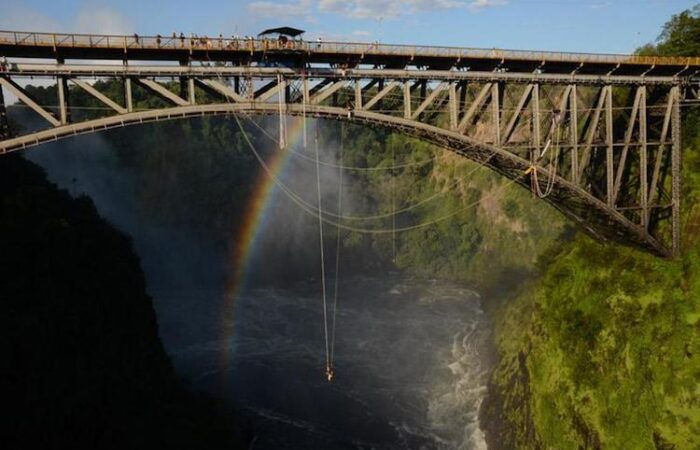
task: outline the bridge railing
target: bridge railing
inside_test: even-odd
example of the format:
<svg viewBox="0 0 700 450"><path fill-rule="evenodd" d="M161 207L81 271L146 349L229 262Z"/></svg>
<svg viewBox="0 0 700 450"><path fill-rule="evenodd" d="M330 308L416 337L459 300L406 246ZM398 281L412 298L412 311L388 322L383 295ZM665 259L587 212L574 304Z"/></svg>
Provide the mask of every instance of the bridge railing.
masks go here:
<svg viewBox="0 0 700 450"><path fill-rule="evenodd" d="M260 39L233 37L157 36L69 34L30 32L0 31L0 44L37 46L119 49L210 50L231 50L257 52L280 50L295 51L304 51L309 53L404 56L408 58L423 57L466 59L484 59L523 60L539 62L556 62L614 64L693 66L700 66L700 57L664 57L629 55L515 50L403 45L372 43L334 42L290 40L285 42L274 39Z"/></svg>

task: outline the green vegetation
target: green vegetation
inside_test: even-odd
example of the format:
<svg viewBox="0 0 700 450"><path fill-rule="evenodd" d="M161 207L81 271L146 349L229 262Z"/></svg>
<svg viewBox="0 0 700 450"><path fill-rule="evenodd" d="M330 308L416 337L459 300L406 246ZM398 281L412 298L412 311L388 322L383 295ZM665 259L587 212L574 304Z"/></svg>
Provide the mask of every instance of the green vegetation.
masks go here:
<svg viewBox="0 0 700 450"><path fill-rule="evenodd" d="M514 299L497 316L496 333L500 362L492 377L490 394L481 413L493 448L514 449L700 449L700 211L697 206L700 195L700 122L697 110L685 112L684 132L684 249L682 257L675 261L662 260L629 248L600 244L581 234L541 260L538 278L521 288ZM700 10L696 8L673 17L665 27L658 44L647 46L640 51L647 54L700 55Z"/></svg>
<svg viewBox="0 0 700 450"><path fill-rule="evenodd" d="M502 441L503 448L542 448L575 449L581 448L642 449L665 448L692 449L700 445L700 280L700 246L688 250L682 259L676 262L664 261L631 249L597 243L584 236L579 236L542 269L541 278L523 288L514 302L509 304L497 325L496 333L502 360L493 376L493 387L501 397L497 404L490 404L485 416L505 426L507 438Z"/></svg>
<svg viewBox="0 0 700 450"><path fill-rule="evenodd" d="M355 173L351 182L355 189L352 196L363 199L360 204L367 205L366 213L397 210L421 204L397 216L397 227L436 222L428 226L396 234L396 267L428 276L448 278L476 284L485 289L503 281L503 267L509 267L514 272L531 270L538 256L559 236L563 222L553 208L533 198L530 193L497 176L487 168L480 167L462 157L401 135L355 126L348 126L343 164L382 167L430 160L429 164L414 166L388 171ZM347 242L363 241L384 259L390 260L392 256L392 234L352 236ZM375 226L391 230L390 218Z"/></svg>

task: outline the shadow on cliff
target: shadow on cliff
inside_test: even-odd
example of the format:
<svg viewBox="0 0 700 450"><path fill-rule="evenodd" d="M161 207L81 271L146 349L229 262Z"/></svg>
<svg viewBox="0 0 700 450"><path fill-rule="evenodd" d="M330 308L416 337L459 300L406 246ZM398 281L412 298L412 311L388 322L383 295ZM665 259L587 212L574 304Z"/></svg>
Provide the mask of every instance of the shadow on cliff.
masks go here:
<svg viewBox="0 0 700 450"><path fill-rule="evenodd" d="M129 240L98 215L92 201L85 197L72 198L68 193L47 182L42 169L20 158L11 155L0 158L0 273L0 320L3 332L0 347L6 358L2 373L3 409L0 431L4 448L20 449L31 448L112 449L141 448L242 448L247 438L230 410L210 399L190 394L176 377L158 336L158 328L151 298L147 295L143 272Z"/></svg>

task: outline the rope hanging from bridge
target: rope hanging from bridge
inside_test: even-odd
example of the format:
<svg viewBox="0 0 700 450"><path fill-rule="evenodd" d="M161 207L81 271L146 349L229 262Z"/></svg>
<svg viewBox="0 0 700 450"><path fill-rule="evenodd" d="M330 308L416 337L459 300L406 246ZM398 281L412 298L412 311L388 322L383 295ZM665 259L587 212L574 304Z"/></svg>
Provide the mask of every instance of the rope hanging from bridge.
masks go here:
<svg viewBox="0 0 700 450"><path fill-rule="evenodd" d="M233 115L246 143L263 170L267 175L286 196L303 211L315 218L320 218L325 224L341 228L341 229L365 234L383 234L405 232L411 231L427 227L442 222L471 209L477 206L483 202L503 193L508 187L518 182L529 173L529 169L521 174L509 180L499 188L480 198L480 199L468 204L463 207L429 221L423 222L410 226L398 227L394 230L390 228L386 229L378 228L364 228L347 225L321 216L315 206L311 208L295 193L282 183L267 164L262 156L257 150L250 139L241 122L238 115ZM486 161L479 162L479 167L484 167Z"/></svg>
<svg viewBox="0 0 700 450"><path fill-rule="evenodd" d="M277 77L278 87L281 89L278 93L279 122L279 136L280 134L279 143L280 150L284 150L286 146L286 130L284 118L286 117L283 111L283 101L285 92L282 88L282 77L278 73Z"/></svg>
<svg viewBox="0 0 700 450"><path fill-rule="evenodd" d="M317 185L317 206L319 226L319 240L321 271L325 347L326 377L330 383L334 377L333 359L333 352L335 337L336 311L337 307L340 233L340 228L338 228L336 256L335 295L333 311L332 344L329 344L329 336L327 306L324 245L323 238L323 215L321 191L319 148L318 144L319 136L318 123L316 123L315 132L316 177ZM283 96L286 96L286 90L279 89L278 95L280 136L279 140L280 150L285 150L286 135L287 129L282 104ZM277 184L278 180L271 172L250 141L237 116L234 115L236 122L246 141L265 171ZM303 144L305 151L307 146L306 121L306 84L302 83L303 109ZM282 86L281 75L278 75L278 86ZM339 213L342 204L339 190ZM222 76L218 74L219 81L223 83Z"/></svg>
<svg viewBox="0 0 700 450"><path fill-rule="evenodd" d="M305 69L302 73L302 118L303 124L302 123L303 142L303 146L305 150L307 147L307 139L306 116L306 108L308 91L307 86L306 73Z"/></svg>
<svg viewBox="0 0 700 450"><path fill-rule="evenodd" d="M414 203L397 210L393 209L392 212L369 215L351 215L334 213L329 211L323 211L324 215L336 219L351 221L357 221L376 220L394 217L399 214L405 213L413 210L438 198L448 194L451 188L456 187L462 180L456 179L442 190ZM485 165L489 163L495 154L495 152L491 152L485 160L477 165L464 175L466 179L478 171ZM302 197L295 193L280 180L280 184L285 186L287 190L295 196L300 203L304 204L309 208L313 209L315 206L305 201ZM263 129L247 114L242 116L259 129ZM309 158L309 160L324 166L323 161L313 158ZM341 165L327 165L341 169ZM290 147L286 151L293 152Z"/></svg>
<svg viewBox="0 0 700 450"><path fill-rule="evenodd" d="M391 179L392 183L391 188L392 191L391 196L391 207L392 229L392 263L396 264L396 213L395 202L396 190L395 181L396 175L393 170L390 173L392 178ZM395 148L392 144L392 150L391 154L392 158L392 165L396 164L395 163Z"/></svg>
<svg viewBox="0 0 700 450"><path fill-rule="evenodd" d="M350 171L387 171L404 168L423 166L437 161L438 157L437 156L423 160L387 166L373 167L350 166L330 163L323 161L319 161L320 165L336 169L340 169ZM265 136L277 144L279 144L279 140L258 123L249 115L241 112L241 114ZM291 149L287 150L293 155L316 164L316 159ZM305 116L306 105L302 104L302 116L305 124ZM304 136L306 134L305 127L304 128ZM306 148L306 143L303 147Z"/></svg>
<svg viewBox="0 0 700 450"><path fill-rule="evenodd" d="M319 241L321 268L323 312L324 329L326 374L328 381L332 381L334 373L331 365L330 352L328 318L327 297L326 288L325 263L323 233L321 182L320 177L320 165L316 164L316 171L317 197L318 204L317 209L318 213L319 235ZM316 122L315 129L315 133L314 144L316 157L319 158L319 134L318 125Z"/></svg>
<svg viewBox="0 0 700 450"><path fill-rule="evenodd" d="M335 353L334 349L335 345L337 315L337 309L339 290L339 275L341 247L341 229L336 226L336 252L334 278L334 292L333 309L331 329L330 360L330 373L333 374L335 367L334 359ZM339 169L337 214L341 215L342 209L343 171ZM342 162L344 151L344 126L341 122L340 129L340 138L339 155L338 160Z"/></svg>
<svg viewBox="0 0 700 450"><path fill-rule="evenodd" d="M554 136L549 138L542 153L538 159L543 158L551 146L554 147L550 153L548 164L548 176L544 191L540 187L537 168L533 165L528 169L526 173L531 173L532 178L536 193L538 197L544 199L548 197L553 191L557 174L558 168L560 148L561 120L560 112L556 111L552 118L552 133Z"/></svg>
<svg viewBox="0 0 700 450"><path fill-rule="evenodd" d="M239 119L235 113L233 116L248 146L265 172L290 200L306 213L318 218L320 222L328 224L344 230L368 234L380 234L406 232L430 226L448 219L479 205L483 201L491 197L486 196L460 209L444 215L433 220L406 227L397 228L393 226L390 230L384 229L373 229L350 226L323 217L322 211L320 207L315 210L299 196L278 179L255 148ZM499 193L508 186L515 183L522 177L530 173L530 168L525 173L513 179L503 185L501 190L492 192L491 195ZM491 153L488 158L478 163L474 170L475 171L485 166L496 153ZM246 118L257 127L264 131L248 114L242 113L241 115ZM321 163L317 148L316 156L317 172L321 172L318 167ZM324 315L325 313L325 276L324 278ZM221 74L217 73L218 81L223 82ZM306 139L303 144L306 148ZM265 132L270 138L274 138ZM230 99L226 102L231 104Z"/></svg>

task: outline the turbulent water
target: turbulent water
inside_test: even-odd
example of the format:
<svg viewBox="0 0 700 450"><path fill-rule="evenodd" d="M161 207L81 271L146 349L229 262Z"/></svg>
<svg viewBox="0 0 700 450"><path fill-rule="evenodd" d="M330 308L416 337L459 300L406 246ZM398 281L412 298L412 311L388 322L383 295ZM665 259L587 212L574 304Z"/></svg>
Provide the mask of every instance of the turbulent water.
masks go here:
<svg viewBox="0 0 700 450"><path fill-rule="evenodd" d="M80 141L47 145L31 153L31 158L46 168L51 180L74 193L91 195L100 213L132 237L143 266L158 316L160 335L179 372L198 389L206 390L233 402L255 433L254 449L486 449L478 418L478 409L484 395L489 363L488 328L478 295L462 287L434 281L411 279L396 274L376 277L343 276L340 288L335 354L336 378L329 385L324 374L325 354L320 280L304 282L285 289L250 289L239 294L232 319L225 324L229 333L222 333L222 281L216 268L225 267L213 243L194 239L188 229L165 228L141 221L135 210L137 187L128 174L114 169L113 155L98 136L89 136ZM276 227L268 228L270 242L295 242L299 236L281 237L272 234ZM273 249L283 260L299 254L299 249ZM267 267L262 261L255 270ZM276 204L272 211L282 211Z"/></svg>
<svg viewBox="0 0 700 450"><path fill-rule="evenodd" d="M484 394L488 361L486 352L488 333L478 296L469 290L441 283L414 280L398 276L382 278L353 277L343 281L337 319L335 355L336 378L329 384L324 375L324 350L322 305L317 283L303 283L289 289L258 289L245 292L238 301L230 339L199 340L197 330L183 331L169 349L176 365L196 386L221 396L221 388L245 413L256 432L255 449L317 448L330 449L486 449L478 418L478 409ZM222 367L221 350L231 352L231 366ZM212 314L210 327L218 326L218 318Z"/></svg>

